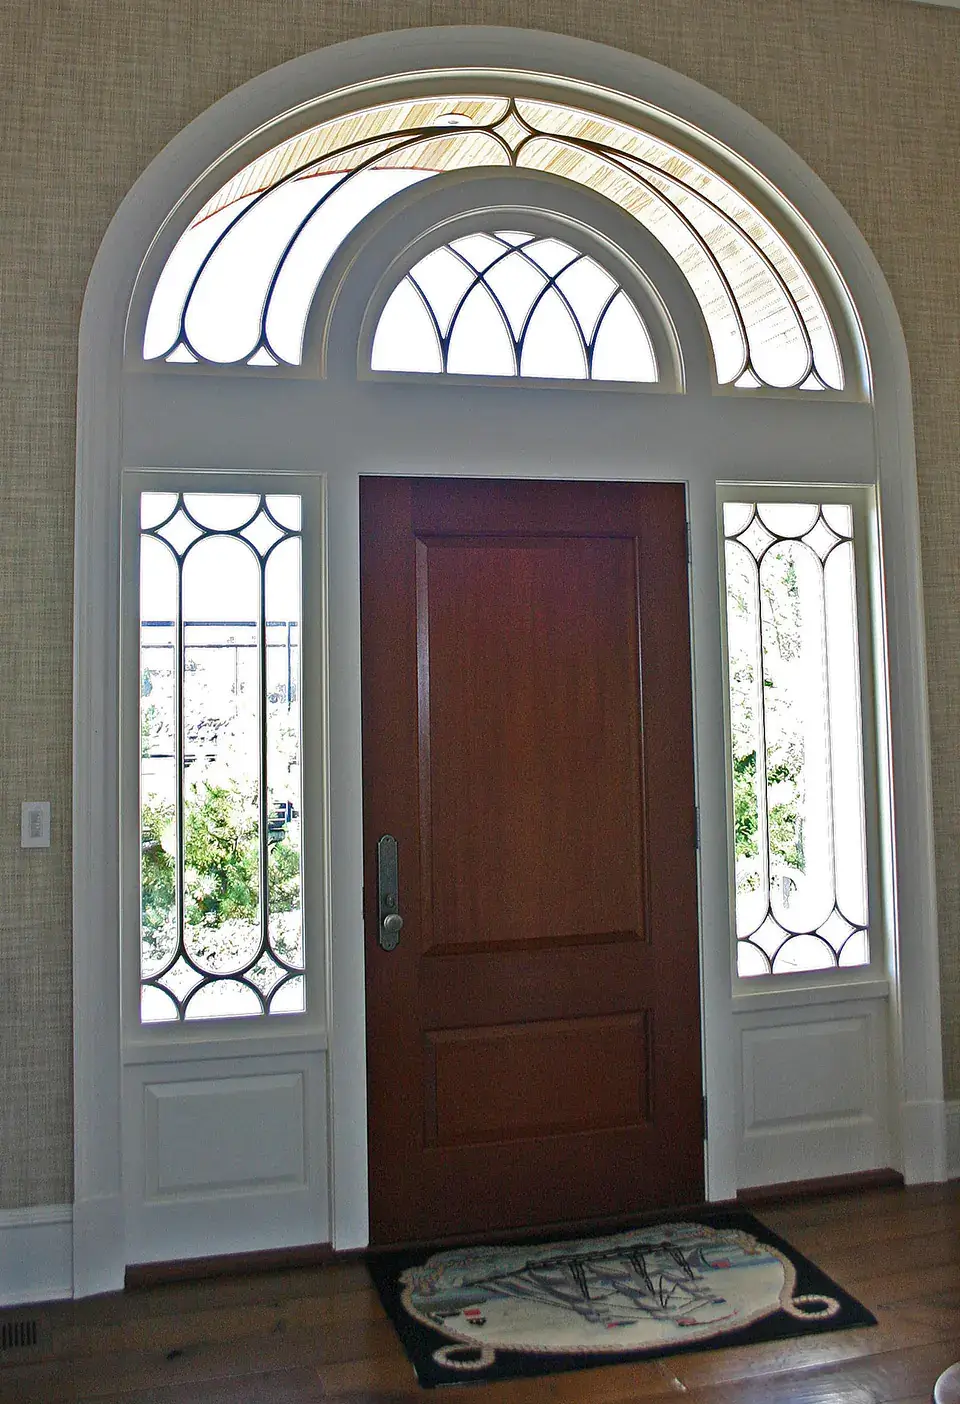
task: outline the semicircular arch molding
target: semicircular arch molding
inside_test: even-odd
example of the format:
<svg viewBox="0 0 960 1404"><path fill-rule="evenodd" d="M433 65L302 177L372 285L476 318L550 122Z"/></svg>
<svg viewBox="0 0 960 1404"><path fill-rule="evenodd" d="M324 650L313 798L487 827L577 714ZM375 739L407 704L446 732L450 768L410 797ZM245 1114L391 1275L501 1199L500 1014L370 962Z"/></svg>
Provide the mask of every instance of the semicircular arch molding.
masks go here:
<svg viewBox="0 0 960 1404"><path fill-rule="evenodd" d="M319 364L325 377L378 375L371 368L371 347L382 312L394 289L420 260L451 240L489 229L526 229L539 236L560 239L597 262L628 294L647 328L660 374L650 389L708 394L716 385L705 321L689 286L659 242L606 199L549 175L477 171L445 175L423 187L400 194L366 219L332 261L309 314L304 337L304 367Z"/></svg>
<svg viewBox="0 0 960 1404"><path fill-rule="evenodd" d="M714 400L720 434L693 424L709 450L699 459L674 456L657 471L688 481L696 510L692 532L694 641L699 650L697 742L722 753L722 695L708 680L719 670L716 481L779 481L787 493L806 480L875 484L882 569L886 716L886 772L891 778L890 890L896 900L888 948L904 1174L912 1184L943 1177L945 1160L938 951L919 525L909 365L894 301L875 256L842 206L801 158L752 116L683 75L614 48L533 30L455 26L371 35L302 56L253 79L196 119L156 157L122 202L100 246L87 286L80 326L76 500L73 890L75 1086L74 1282L76 1296L120 1288L125 1266L120 1047L119 768L121 484L125 467L161 464L234 471L247 449L229 408L245 409L246 376L305 379L305 367L230 370L143 362L142 339L155 282L178 239L225 182L287 138L371 104L460 92L481 95L491 73L506 74L547 102L561 90L612 120L642 112L645 125L748 195L765 220L800 256L833 322L847 378L843 397L871 404L823 404L816 443L782 428L838 392L763 403L764 390ZM341 666L331 671L331 716L341 742L330 750L330 787L342 817L331 829L329 1055L332 1239L338 1249L366 1242L366 1155L360 823L359 606L350 593L354 613L336 636ZM715 843L701 853L704 1086L710 1107L706 1156L709 1197L728 1198L737 1192L736 1073L734 1065L726 853ZM215 458L158 454L131 439L127 397L162 378L167 417L191 429L187 389L221 397ZM356 479L336 481L331 470L352 446L353 424L336 437L323 422L309 440L311 472L328 478L328 501L341 529L329 533L327 562L347 596L358 580ZM720 761L712 790L700 792L705 833L722 832L726 819ZM762 447L746 465L740 440L726 430L743 409L759 428ZM549 451L568 428L541 417L521 446ZM686 429L686 401L666 395L641 407L665 409ZM341 386L288 385L289 398L306 404ZM840 428L856 425L857 473L848 472ZM638 423L623 438L632 473L647 430ZM287 426L281 422L257 460L275 466ZM412 398L387 394L392 406Z"/></svg>

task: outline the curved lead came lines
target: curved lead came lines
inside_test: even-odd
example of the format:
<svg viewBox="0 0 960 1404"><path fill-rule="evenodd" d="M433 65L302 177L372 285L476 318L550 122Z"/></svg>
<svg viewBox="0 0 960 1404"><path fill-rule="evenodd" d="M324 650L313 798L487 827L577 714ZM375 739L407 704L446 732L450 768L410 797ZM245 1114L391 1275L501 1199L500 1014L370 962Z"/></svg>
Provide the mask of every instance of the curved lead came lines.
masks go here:
<svg viewBox="0 0 960 1404"><path fill-rule="evenodd" d="M622 365L616 379L657 380L657 369L651 339L636 306L610 274L587 255L557 239L518 231L502 232L484 231L431 251L413 267L386 301L377 330L371 361L374 370L513 375L521 377L593 379L597 346L616 308L624 308L620 331L634 343L619 346ZM417 362L404 327L407 286L413 290L430 323L438 354L437 362L419 341L430 361ZM576 269L589 270L595 286L592 291L565 287L564 280ZM483 332L488 307L503 335L498 347ZM569 333L571 339L564 362L562 340ZM558 323L555 316L565 314L565 322ZM633 374L625 367L630 364L637 368Z"/></svg>
<svg viewBox="0 0 960 1404"><path fill-rule="evenodd" d="M151 592L154 613L161 599L170 620L151 620L141 611L142 625L161 624L172 633L169 689L172 773L167 776L175 848L172 902L167 904L166 933L151 931L141 910L141 986L146 1020L225 1017L302 1009L302 932L286 956L281 949L284 932L272 928L271 860L268 789L270 725L267 704L267 577L280 547L300 542L299 519L299 503L284 495L231 493L143 494L141 516L152 525L140 529L144 544L152 541L172 565L173 579ZM255 678L250 678L257 773L241 775L244 791L252 803L257 849L254 907L242 918L225 916L215 889L205 897L202 875L193 874L189 893L186 868L187 829L200 801L185 794L186 764L205 757L226 766L227 781L214 777L214 785L235 781L228 754L221 755L220 732L230 728L230 717L243 711L238 692L218 721L205 721L211 702L201 678L200 708L190 720L184 686L193 651L204 646L186 635L204 627L228 631L226 647L237 646L237 631L255 632L245 646L256 648ZM210 616L209 587L215 576L224 577L224 560L195 564L220 541L225 549L241 550L254 569L246 588L255 595L224 610L215 606ZM164 789L142 783L144 799L163 806ZM234 595L245 568L226 572ZM197 595L192 604L189 574L197 572ZM298 886L294 908L277 908L302 912L302 889ZM151 990L163 1004L147 1013ZM207 912L201 909L208 896L214 905ZM299 551L292 564L299 579ZM298 739L294 764L300 765ZM299 623L298 585L295 617Z"/></svg>
<svg viewBox="0 0 960 1404"><path fill-rule="evenodd" d="M707 319L723 382L750 388L756 382L784 389L842 387L835 336L814 284L793 251L743 194L710 169L639 129L625 131L714 185L717 198L642 154L575 134L540 130L525 112L534 103L505 97L502 108L486 123L473 122L464 113L438 114L431 125L384 132L381 128L310 157L274 179L272 175L295 142L276 147L272 164L259 157L246 171L262 170L267 187L234 195L244 187L243 171L204 207L199 220L220 212L217 201L225 192L246 202L203 254L182 300L177 337L161 355L172 361L194 359L226 364L296 364L294 345L301 340L307 308L323 269L304 279L303 306L289 314L295 330L287 338L270 325L278 293L291 308L300 288L298 258L303 234L350 182L366 173L406 169L413 180L458 167L520 163L540 145L548 154L538 165L580 183L592 184L562 160L564 150L589 157L658 206L662 217L645 221L686 275ZM243 350L205 356L187 323L205 274L231 234L260 208L263 201L296 180L324 172L340 177L299 216L271 269L262 272L265 283L257 314L250 310L251 327ZM382 108L371 108L313 129L304 145L309 148L324 129L353 131L375 122ZM726 366L718 298L727 310L721 316L740 343L739 370ZM333 233L327 259L355 222L393 192L373 192L360 214ZM767 285L768 310L749 323L744 309L759 282ZM778 375L757 365L802 353L803 368ZM825 333L838 374L818 365L814 337ZM591 121L602 128L606 120L575 107L558 107L575 125ZM657 225L665 219L678 221L689 255ZM409 156L420 147L428 169L413 175ZM400 118L417 107L409 104L380 106ZM431 106L471 105L471 99L433 99ZM364 150L370 153L346 171L341 164ZM611 196L628 210L627 186ZM723 206L731 201L743 208L735 213ZM746 226L749 220L758 225L756 235ZM341 170L329 171L339 158ZM456 126L444 119L457 116Z"/></svg>

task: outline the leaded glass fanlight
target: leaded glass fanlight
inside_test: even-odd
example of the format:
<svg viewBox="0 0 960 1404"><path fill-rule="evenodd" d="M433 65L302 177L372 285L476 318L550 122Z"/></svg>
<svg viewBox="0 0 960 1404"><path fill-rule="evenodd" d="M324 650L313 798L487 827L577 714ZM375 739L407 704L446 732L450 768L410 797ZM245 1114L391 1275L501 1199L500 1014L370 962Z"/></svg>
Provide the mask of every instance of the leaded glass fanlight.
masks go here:
<svg viewBox="0 0 960 1404"><path fill-rule="evenodd" d="M276 146L247 165L209 199L176 243L157 282L146 323L142 354L148 360L275 367L302 364L308 312L324 272L340 246L366 217L396 194L442 173L481 167L544 172L585 187L612 202L651 232L675 261L697 300L705 323L719 384L746 389L769 387L810 391L841 390L846 382L837 340L823 297L798 256L755 200L718 171L661 135L578 106L522 94L452 95L380 104L319 124ZM631 371L623 379L648 378Z"/></svg>
<svg viewBox="0 0 960 1404"><path fill-rule="evenodd" d="M519 231L489 231L467 235L433 250L415 264L389 296L378 323L371 355L372 370L379 371L654 382L658 376L654 346L637 308L623 288L594 259L558 239Z"/></svg>

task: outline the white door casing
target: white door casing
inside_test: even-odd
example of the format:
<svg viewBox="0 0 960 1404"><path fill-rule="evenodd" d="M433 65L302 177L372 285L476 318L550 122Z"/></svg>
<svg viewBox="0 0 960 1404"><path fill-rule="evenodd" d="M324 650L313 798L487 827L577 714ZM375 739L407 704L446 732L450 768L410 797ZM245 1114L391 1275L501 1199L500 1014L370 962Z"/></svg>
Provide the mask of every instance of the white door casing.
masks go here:
<svg viewBox="0 0 960 1404"><path fill-rule="evenodd" d="M883 1106L892 1087L904 1172L910 1182L943 1178L944 1146L935 902L915 471L906 349L889 292L866 244L828 191L775 136L716 95L651 63L599 46L534 32L452 28L376 36L309 55L253 80L191 124L151 165L118 212L93 267L82 320L78 419L75 784L75 1293L82 1295L119 1286L126 1261L122 1176L138 1163L136 1149L122 1150L118 880L118 722L116 693L101 680L118 677L121 476L125 467L216 473L286 471L322 478L326 495L329 691L326 795L329 835L327 1083L315 1096L326 1115L330 1151L329 1222L314 1209L314 1235L347 1249L367 1241L361 885L357 476L360 472L679 478L689 483L698 781L702 831L701 886L708 1194L725 1199L742 1183L833 1173L830 1167L865 1168L889 1137ZM250 395L256 380L205 367L191 375L140 367L124 376L124 331L141 326L148 281L136 281L159 228L148 266L157 271L180 228L163 223L186 189L192 191L185 217L222 178L221 156L256 131L261 149L277 139L266 125L329 92L343 111L351 86L398 74L463 66L563 74L654 102L724 141L774 183L827 248L859 314L865 355L859 368L876 406L723 396L607 393L501 387L390 386L356 377L356 345L386 248L403 249L403 209L387 211L343 253L351 273L327 323L318 309L313 330L327 332L327 378L289 377L278 395ZM877 483L886 599L878 611L888 664L889 752L897 774L888 877L891 897L886 969L836 984L753 994L732 980L716 520L716 483ZM769 1114L781 1095L776 1070L795 1067L812 1040L852 1065L850 1096L824 1104L830 1061L814 1058L810 1087L797 1089L787 1128ZM656 247L638 255L677 321L681 346L695 346L693 301ZM413 232L423 201L470 202L450 180L405 207ZM836 1142L823 1164L810 1162L806 1122L823 1142L824 1115ZM863 1073L864 1058L889 1052L890 1076L878 1085ZM842 1129L868 1114L877 1122L860 1151ZM271 1093L289 1094L291 1068L280 1064L265 1070ZM566 216L596 228L601 216L572 194ZM497 433L464 438L463 423L497 425ZM218 1072L242 1076L235 1046ZM484 199L500 209L507 194L490 185ZM597 454L597 405L604 415L602 456ZM818 435L830 458L810 451Z"/></svg>

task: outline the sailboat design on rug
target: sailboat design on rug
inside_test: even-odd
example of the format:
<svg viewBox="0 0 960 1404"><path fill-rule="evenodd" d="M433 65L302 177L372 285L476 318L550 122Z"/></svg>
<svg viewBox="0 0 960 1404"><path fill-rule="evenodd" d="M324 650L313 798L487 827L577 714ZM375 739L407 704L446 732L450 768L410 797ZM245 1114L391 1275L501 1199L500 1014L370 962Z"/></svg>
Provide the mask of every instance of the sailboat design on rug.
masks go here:
<svg viewBox="0 0 960 1404"><path fill-rule="evenodd" d="M776 1337L811 1329L870 1323L872 1318L822 1273L751 1219L751 1233L741 1222L715 1226L702 1222L660 1223L609 1235L565 1241L439 1251L397 1271L392 1305L374 1268L384 1299L414 1358L421 1383L508 1373L529 1373L720 1343L728 1337L738 1340ZM416 1322L440 1339L413 1352L409 1336ZM780 1325L744 1336L744 1331L776 1318Z"/></svg>

